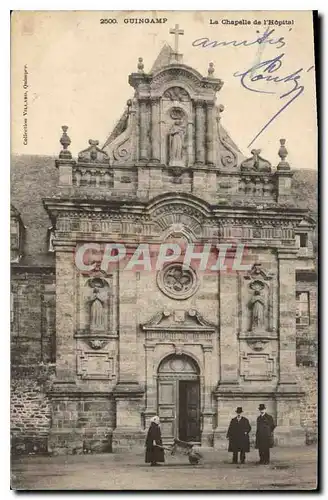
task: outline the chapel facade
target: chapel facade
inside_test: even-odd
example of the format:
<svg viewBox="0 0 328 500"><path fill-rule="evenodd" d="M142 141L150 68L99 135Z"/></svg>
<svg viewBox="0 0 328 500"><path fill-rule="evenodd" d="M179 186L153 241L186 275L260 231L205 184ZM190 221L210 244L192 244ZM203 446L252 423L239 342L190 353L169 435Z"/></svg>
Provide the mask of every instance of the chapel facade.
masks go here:
<svg viewBox="0 0 328 500"><path fill-rule="evenodd" d="M312 243L315 222L306 209L295 206L291 193L293 171L288 163L285 139L277 140L277 166L262 158L261 150L252 150L250 158L245 158L222 125L223 106L219 97L223 82L216 76L212 62L205 77L183 62L181 54L165 46L150 73L145 72L142 58L128 80L134 93L116 126L101 148L95 139L74 159L71 153L67 127L63 125L62 150L52 168L58 171L58 184L52 195L43 197L44 209L49 218L49 234L53 259L52 270L38 279L42 284L43 328L49 341L42 344L54 372L45 376L44 390L48 415L46 449L55 453L118 450L143 445L150 418L157 414L161 417L163 441L169 443L175 438L217 448L226 447L226 431L236 406L242 406L255 431L258 404L264 402L276 421L276 444L305 444L306 428L302 414L306 405L304 385L298 370L297 320L306 315L298 307L301 293L308 293L298 283L315 274ZM109 243L123 244L130 256L142 243L154 249L171 242L187 245L232 246L242 243L247 250L247 271L241 268L203 272L197 265L197 256L186 269L178 258L160 269L129 270L118 265L108 269L102 264ZM13 280L18 296L23 277L18 268L22 231L16 239L16 262ZM76 256L81 248L92 248L94 252L81 269L76 265ZM16 234L23 225L24 215L16 211L12 217L18 223ZM307 252L302 251L300 240L307 242ZM311 309L313 321L317 313Z"/></svg>

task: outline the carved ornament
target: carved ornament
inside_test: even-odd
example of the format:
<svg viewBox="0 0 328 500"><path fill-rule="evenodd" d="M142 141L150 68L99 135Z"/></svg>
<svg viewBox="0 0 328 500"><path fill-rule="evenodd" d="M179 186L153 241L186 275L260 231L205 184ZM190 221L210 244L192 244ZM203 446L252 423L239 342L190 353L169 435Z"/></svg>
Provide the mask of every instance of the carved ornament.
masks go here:
<svg viewBox="0 0 328 500"><path fill-rule="evenodd" d="M172 101L189 101L190 99L189 95L186 90L181 87L179 87L175 86L168 89L164 92L163 97L163 98L167 98L171 100Z"/></svg>
<svg viewBox="0 0 328 500"><path fill-rule="evenodd" d="M98 147L99 143L99 141L90 139L89 141L90 147L82 151L78 154L78 162L89 163L105 163L109 164L109 157L106 152L101 149Z"/></svg>
<svg viewBox="0 0 328 500"><path fill-rule="evenodd" d="M213 333L217 327L214 324L207 320L195 309L188 310L162 310L151 317L149 321L141 325L142 330L147 331L169 331L173 332L182 331L209 332Z"/></svg>
<svg viewBox="0 0 328 500"><path fill-rule="evenodd" d="M197 291L199 285L199 281L196 273L192 268L184 269L182 263L172 263L167 266L157 274L157 284L161 291L166 295L174 299L181 300L187 299Z"/></svg>
<svg viewBox="0 0 328 500"><path fill-rule="evenodd" d="M250 171L267 172L271 172L271 164L266 160L260 156L261 149L254 149L251 151L252 157L245 160L241 163L241 171Z"/></svg>

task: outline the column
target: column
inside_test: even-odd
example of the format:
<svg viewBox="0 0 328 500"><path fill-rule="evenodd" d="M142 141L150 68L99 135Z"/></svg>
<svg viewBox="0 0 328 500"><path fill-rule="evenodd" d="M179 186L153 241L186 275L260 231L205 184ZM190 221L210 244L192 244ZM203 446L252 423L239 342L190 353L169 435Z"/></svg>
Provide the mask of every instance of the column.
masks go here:
<svg viewBox="0 0 328 500"><path fill-rule="evenodd" d="M146 366L146 398L145 421L145 425L147 429L150 424L150 418L157 414L156 403L156 379L153 368L154 345L149 345L145 344Z"/></svg>
<svg viewBox="0 0 328 500"><path fill-rule="evenodd" d="M279 385L284 384L295 384L296 360L296 291L295 271L296 255L289 250L278 250L278 257L279 273L278 277L279 289Z"/></svg>
<svg viewBox="0 0 328 500"><path fill-rule="evenodd" d="M136 337L137 319L137 301L136 278L136 272L120 269L119 274L119 380L118 384L130 384L134 385L138 384L137 379L137 341ZM131 257L130 255L127 259Z"/></svg>
<svg viewBox="0 0 328 500"><path fill-rule="evenodd" d="M76 378L76 342L74 337L75 325L75 268L73 247L69 246L58 246L55 241L56 263L56 374L58 382L69 382L74 383Z"/></svg>
<svg viewBox="0 0 328 500"><path fill-rule="evenodd" d="M188 166L192 166L194 163L194 145L193 147L194 142L193 137L194 139L194 125L192 120L190 121L188 121L188 143L187 147L188 157Z"/></svg>
<svg viewBox="0 0 328 500"><path fill-rule="evenodd" d="M204 359L204 407L202 416L203 421L202 444L206 446L213 446L213 420L214 412L212 406L212 363L213 349L212 345L203 345Z"/></svg>
<svg viewBox="0 0 328 500"><path fill-rule="evenodd" d="M212 345L203 345L204 359L204 379L205 383L204 400L204 411L212 410L212 355L213 349Z"/></svg>
<svg viewBox="0 0 328 500"><path fill-rule="evenodd" d="M220 385L238 384L239 347L238 345L237 330L238 308L238 282L237 275L223 270L220 274L220 358L221 370Z"/></svg>
<svg viewBox="0 0 328 500"><path fill-rule="evenodd" d="M160 102L159 98L155 98L151 100L151 144L152 150L151 161L159 163L160 161Z"/></svg>
<svg viewBox="0 0 328 500"><path fill-rule="evenodd" d="M83 441L80 433L81 429L77 429L76 408L78 403L69 401L72 394L77 390L76 381L77 377L76 370L76 340L74 336L76 325L75 297L76 293L74 249L71 244L60 243L54 240L56 264L56 377L53 383L49 396L51 407L51 417L52 423L48 438L48 449L57 453L72 453L73 447L77 453L82 453Z"/></svg>
<svg viewBox="0 0 328 500"><path fill-rule="evenodd" d="M296 286L295 274L296 254L288 249L282 249L278 251L278 266L279 272L278 276L279 302L278 318L279 332L279 383L277 389L276 402L276 409L277 427L275 430L275 439L279 445L295 445L305 444L305 429L301 427L300 420L300 399L302 394L296 380Z"/></svg>
<svg viewBox="0 0 328 500"><path fill-rule="evenodd" d="M206 104L206 141L207 163L209 165L215 165L214 131L214 104L215 103L211 102Z"/></svg>
<svg viewBox="0 0 328 500"><path fill-rule="evenodd" d="M148 129L147 131L148 125L148 108L146 100L139 100L139 112L140 142L140 160L148 160Z"/></svg>
<svg viewBox="0 0 328 500"><path fill-rule="evenodd" d="M116 427L113 432L113 451L128 449L143 446L144 440L144 433L141 428L141 416L143 391L138 382L138 371L137 366L138 360L136 330L137 326L137 299L136 276L135 272L120 269L119 276L119 359L118 381L113 391L113 395L116 402Z"/></svg>
<svg viewBox="0 0 328 500"><path fill-rule="evenodd" d="M205 120L204 105L203 101L196 101L196 159L196 164L205 164Z"/></svg>

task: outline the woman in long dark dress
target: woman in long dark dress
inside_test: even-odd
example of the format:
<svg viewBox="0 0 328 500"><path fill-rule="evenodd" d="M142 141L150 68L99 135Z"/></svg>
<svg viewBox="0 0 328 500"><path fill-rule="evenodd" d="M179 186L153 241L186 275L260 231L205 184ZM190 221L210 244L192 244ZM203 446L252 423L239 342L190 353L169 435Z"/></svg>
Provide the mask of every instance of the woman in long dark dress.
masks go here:
<svg viewBox="0 0 328 500"><path fill-rule="evenodd" d="M145 445L146 449L145 463L151 463L151 466L155 466L161 462L165 462L164 454L164 450L161 448L162 444L161 432L160 427L160 420L158 416L156 416L151 419L151 423L148 431Z"/></svg>

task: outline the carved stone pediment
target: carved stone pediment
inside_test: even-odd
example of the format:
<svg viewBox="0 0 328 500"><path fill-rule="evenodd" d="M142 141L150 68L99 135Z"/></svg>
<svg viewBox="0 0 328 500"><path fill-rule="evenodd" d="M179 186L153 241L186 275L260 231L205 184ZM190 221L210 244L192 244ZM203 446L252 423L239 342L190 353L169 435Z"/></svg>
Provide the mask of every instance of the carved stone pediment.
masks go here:
<svg viewBox="0 0 328 500"><path fill-rule="evenodd" d="M158 312L147 322L141 325L142 331L157 331L161 330L170 331L191 331L214 332L216 328L214 324L208 321L195 309L191 309L187 311L183 310L176 310L172 311L166 310Z"/></svg>
<svg viewBox="0 0 328 500"><path fill-rule="evenodd" d="M82 151L78 155L78 162L85 163L96 163L109 164L109 157L106 152L98 147L100 141L90 139L89 142L90 146L86 149Z"/></svg>

